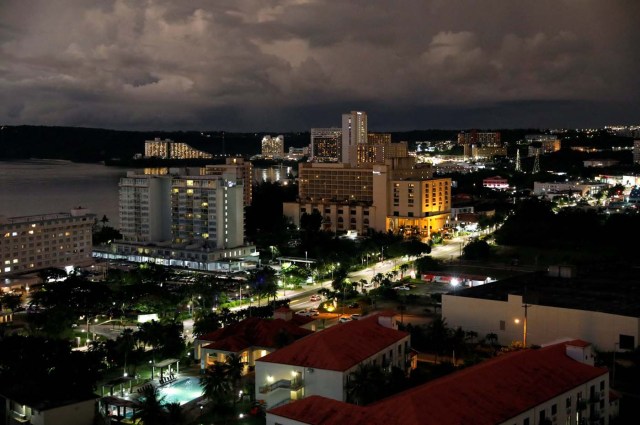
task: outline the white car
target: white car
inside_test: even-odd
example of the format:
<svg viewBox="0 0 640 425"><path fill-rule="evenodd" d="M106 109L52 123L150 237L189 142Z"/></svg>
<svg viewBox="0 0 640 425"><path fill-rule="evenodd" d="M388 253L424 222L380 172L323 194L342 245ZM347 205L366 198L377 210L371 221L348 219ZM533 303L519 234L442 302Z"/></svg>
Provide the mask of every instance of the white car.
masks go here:
<svg viewBox="0 0 640 425"><path fill-rule="evenodd" d="M310 310L306 309L303 309L296 312L295 313L296 315L305 316L310 316L311 314Z"/></svg>
<svg viewBox="0 0 640 425"><path fill-rule="evenodd" d="M393 289L396 290L408 290L406 291L410 290L410 287L405 285L401 285L401 286L394 287Z"/></svg>
<svg viewBox="0 0 640 425"><path fill-rule="evenodd" d="M343 323L348 322L354 320L350 317L342 316L344 317L340 317L338 320L339 323Z"/></svg>

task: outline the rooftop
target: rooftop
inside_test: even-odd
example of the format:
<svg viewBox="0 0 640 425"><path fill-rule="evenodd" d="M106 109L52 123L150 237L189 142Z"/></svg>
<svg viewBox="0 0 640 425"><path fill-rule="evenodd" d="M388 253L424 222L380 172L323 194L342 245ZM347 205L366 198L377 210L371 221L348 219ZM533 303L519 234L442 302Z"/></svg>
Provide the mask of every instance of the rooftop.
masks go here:
<svg viewBox="0 0 640 425"><path fill-rule="evenodd" d="M635 317L640 317L640 281L638 277L640 270L635 269L593 272L571 278L553 277L543 273L535 273L520 275L479 286L458 291L457 296L503 301L507 301L509 294L524 296L524 302L537 305L592 311Z"/></svg>
<svg viewBox="0 0 640 425"><path fill-rule="evenodd" d="M369 405L361 407L316 396L272 409L270 413L309 424L328 425L349 423L353 425L378 423L389 425L436 424L440 425L470 423L478 425L501 423L591 380L607 374L608 370L577 362L566 355L566 345L581 345L582 341L569 341L538 349L531 349L508 353Z"/></svg>
<svg viewBox="0 0 640 425"><path fill-rule="evenodd" d="M307 367L327 370L346 371L389 346L401 340L410 334L386 327L378 323L378 315L374 315L358 320L339 324L300 339L294 343L264 357L256 361Z"/></svg>
<svg viewBox="0 0 640 425"><path fill-rule="evenodd" d="M252 317L202 336L196 339L203 341L212 341L203 348L232 352L238 352L249 347L258 347L273 348L278 346L278 335L284 331L293 338L296 339L314 332L300 327L295 323L279 319L265 319Z"/></svg>

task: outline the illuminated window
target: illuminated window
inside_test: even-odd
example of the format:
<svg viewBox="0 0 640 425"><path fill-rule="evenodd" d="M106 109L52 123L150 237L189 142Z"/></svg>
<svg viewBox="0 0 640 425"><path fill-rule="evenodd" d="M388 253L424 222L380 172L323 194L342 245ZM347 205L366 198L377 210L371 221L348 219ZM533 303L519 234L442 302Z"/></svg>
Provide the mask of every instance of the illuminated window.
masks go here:
<svg viewBox="0 0 640 425"><path fill-rule="evenodd" d="M189 195L192 195L193 193L193 189L187 189L186 193Z"/></svg>
<svg viewBox="0 0 640 425"><path fill-rule="evenodd" d="M9 272L11 271L11 267L5 267L4 270L4 272Z"/></svg>
<svg viewBox="0 0 640 425"><path fill-rule="evenodd" d="M186 183L187 186L192 186L194 185L194 181L192 180L187 180Z"/></svg>

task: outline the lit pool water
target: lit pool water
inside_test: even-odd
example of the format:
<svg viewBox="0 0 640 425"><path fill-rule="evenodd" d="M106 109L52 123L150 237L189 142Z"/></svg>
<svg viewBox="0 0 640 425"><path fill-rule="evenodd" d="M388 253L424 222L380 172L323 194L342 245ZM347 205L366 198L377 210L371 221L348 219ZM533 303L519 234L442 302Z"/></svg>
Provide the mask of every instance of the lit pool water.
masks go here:
<svg viewBox="0 0 640 425"><path fill-rule="evenodd" d="M160 397L164 397L164 403L173 403L177 402L182 405L202 395L202 388L200 385L200 379L196 377L189 377L187 378L180 379L173 383L159 388Z"/></svg>

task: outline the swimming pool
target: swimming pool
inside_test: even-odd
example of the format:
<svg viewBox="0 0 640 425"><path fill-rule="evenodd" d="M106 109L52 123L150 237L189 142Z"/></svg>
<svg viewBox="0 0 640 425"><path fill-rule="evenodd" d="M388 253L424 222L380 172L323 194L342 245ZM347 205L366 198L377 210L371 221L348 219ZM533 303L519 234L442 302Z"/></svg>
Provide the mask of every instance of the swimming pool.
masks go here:
<svg viewBox="0 0 640 425"><path fill-rule="evenodd" d="M200 379L196 377L189 377L185 378L182 378L171 384L160 387L159 392L160 397L164 397L164 403L173 403L177 402L182 405L202 395L202 389L200 385Z"/></svg>

